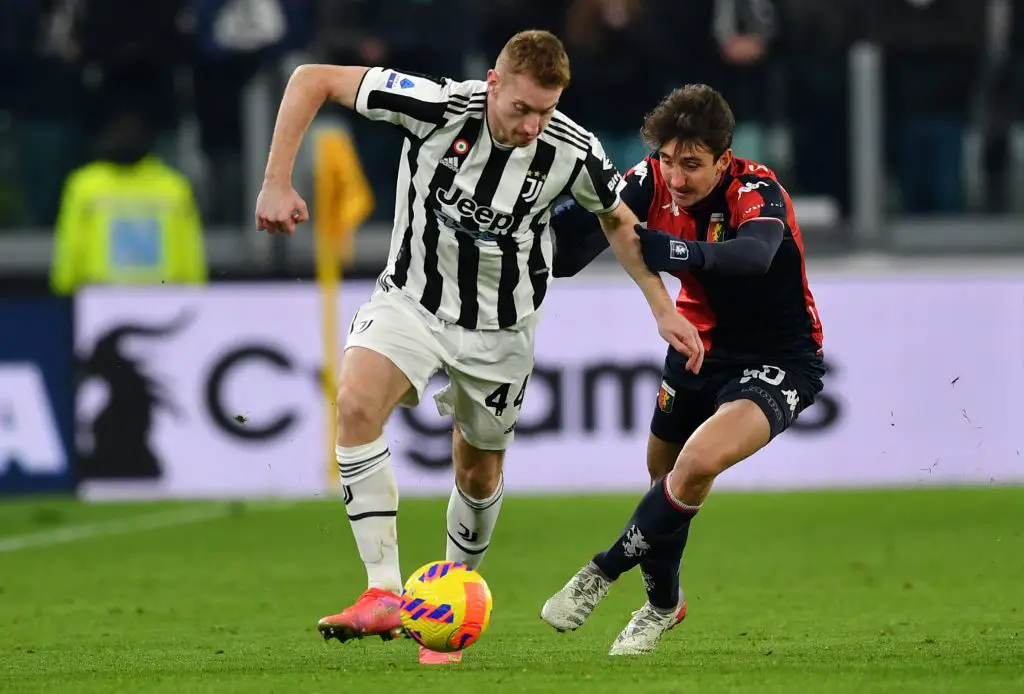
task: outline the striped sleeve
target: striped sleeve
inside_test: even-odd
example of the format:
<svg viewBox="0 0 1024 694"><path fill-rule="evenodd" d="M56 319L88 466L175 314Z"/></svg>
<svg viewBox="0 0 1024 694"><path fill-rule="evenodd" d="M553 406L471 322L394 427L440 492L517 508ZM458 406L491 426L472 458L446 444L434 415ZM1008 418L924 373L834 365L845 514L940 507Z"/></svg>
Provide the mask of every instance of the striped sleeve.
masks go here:
<svg viewBox="0 0 1024 694"><path fill-rule="evenodd" d="M641 222L647 222L650 213L650 209L655 197L655 188L654 177L650 175L651 167L658 165L649 155L629 169L617 186L621 198L635 214Z"/></svg>
<svg viewBox="0 0 1024 694"><path fill-rule="evenodd" d="M406 74L387 68L373 67L364 75L357 92L355 111L370 119L388 122L401 127L417 137L425 137L439 125L443 124L448 103L448 93L444 85L428 77Z"/></svg>
<svg viewBox="0 0 1024 694"><path fill-rule="evenodd" d="M615 166L605 153L599 140L590 134L590 145L581 166L577 171L571 186L571 194L584 209L599 214L609 212L616 208L620 201L618 189L621 177Z"/></svg>

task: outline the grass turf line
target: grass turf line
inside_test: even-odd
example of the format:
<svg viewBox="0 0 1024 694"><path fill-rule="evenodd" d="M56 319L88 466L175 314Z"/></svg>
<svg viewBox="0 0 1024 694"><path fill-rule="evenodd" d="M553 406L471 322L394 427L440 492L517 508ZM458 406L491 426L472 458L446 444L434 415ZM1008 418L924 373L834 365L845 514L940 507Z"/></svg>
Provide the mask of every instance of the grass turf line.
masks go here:
<svg viewBox="0 0 1024 694"><path fill-rule="evenodd" d="M436 691L454 686L490 691L556 692L583 685L590 692L794 692L1024 692L1024 566L1024 489L987 488L878 492L713 495L694 524L682 574L691 614L650 659L612 659L605 655L615 635L644 600L638 573L625 576L585 626L575 633L557 635L539 620L539 607L591 554L613 541L637 502L634 496L508 499L482 570L496 599L491 629L456 668L421 668L412 642L323 643L314 628L317 618L346 606L364 586L365 576L340 502L311 502L271 511L233 504L228 515L199 523L96 538L0 554L0 691L141 692L358 692L371 686ZM198 504L82 504L44 499L0 504L0 537L137 517ZM444 500L403 500L399 518L403 571L444 555Z"/></svg>

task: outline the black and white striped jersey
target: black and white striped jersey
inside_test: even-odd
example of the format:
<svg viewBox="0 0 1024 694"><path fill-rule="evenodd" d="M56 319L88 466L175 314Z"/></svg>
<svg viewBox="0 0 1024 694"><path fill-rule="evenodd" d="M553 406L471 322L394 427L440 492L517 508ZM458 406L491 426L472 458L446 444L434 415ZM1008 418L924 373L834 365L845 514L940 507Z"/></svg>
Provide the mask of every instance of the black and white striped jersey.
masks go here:
<svg viewBox="0 0 1024 694"><path fill-rule="evenodd" d="M407 134L399 169L390 259L381 279L413 295L423 306L443 320L471 329L498 329L514 325L541 306L549 282L553 246L548 228L550 206L559 195L570 194L585 208L596 213L610 211L620 203L617 190L620 176L596 137L557 110L547 128L528 147L508 148L493 141L486 120L487 88L485 82L438 79L374 67L364 76L357 93L355 111L371 119L399 125Z"/></svg>

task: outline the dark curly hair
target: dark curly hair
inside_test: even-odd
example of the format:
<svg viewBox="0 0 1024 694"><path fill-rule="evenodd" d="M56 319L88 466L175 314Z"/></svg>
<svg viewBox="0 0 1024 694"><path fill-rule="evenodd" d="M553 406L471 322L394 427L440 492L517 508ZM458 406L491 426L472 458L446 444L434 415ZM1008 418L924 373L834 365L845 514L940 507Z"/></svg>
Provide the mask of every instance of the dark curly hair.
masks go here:
<svg viewBox="0 0 1024 694"><path fill-rule="evenodd" d="M735 122L732 110L722 95L710 86L703 84L689 84L672 91L646 116L642 131L643 141L652 149L657 149L673 139L683 142L702 143L712 152L716 161L732 144Z"/></svg>

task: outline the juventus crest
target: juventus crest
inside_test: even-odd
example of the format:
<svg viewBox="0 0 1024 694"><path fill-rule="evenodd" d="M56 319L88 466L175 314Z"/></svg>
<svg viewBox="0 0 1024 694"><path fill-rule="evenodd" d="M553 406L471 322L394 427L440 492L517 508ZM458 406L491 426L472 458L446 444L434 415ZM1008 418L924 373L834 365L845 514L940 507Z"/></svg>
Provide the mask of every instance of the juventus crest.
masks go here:
<svg viewBox="0 0 1024 694"><path fill-rule="evenodd" d="M528 171L521 196L523 201L528 203L532 203L538 199L547 177L546 174L540 171Z"/></svg>

